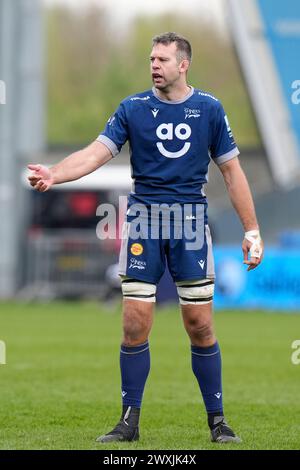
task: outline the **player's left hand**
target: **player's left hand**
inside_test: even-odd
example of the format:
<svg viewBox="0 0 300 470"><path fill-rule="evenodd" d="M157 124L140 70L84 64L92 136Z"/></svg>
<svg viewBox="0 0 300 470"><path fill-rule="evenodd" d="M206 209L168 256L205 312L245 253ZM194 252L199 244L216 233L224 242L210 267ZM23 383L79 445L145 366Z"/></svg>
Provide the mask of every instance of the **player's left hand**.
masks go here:
<svg viewBox="0 0 300 470"><path fill-rule="evenodd" d="M263 258L264 249L264 245L262 240L260 237L259 232L258 235L253 235L246 238L246 234L243 242L242 249L244 256L243 264L248 265L247 271L255 269L261 262ZM248 258L250 253L250 261Z"/></svg>

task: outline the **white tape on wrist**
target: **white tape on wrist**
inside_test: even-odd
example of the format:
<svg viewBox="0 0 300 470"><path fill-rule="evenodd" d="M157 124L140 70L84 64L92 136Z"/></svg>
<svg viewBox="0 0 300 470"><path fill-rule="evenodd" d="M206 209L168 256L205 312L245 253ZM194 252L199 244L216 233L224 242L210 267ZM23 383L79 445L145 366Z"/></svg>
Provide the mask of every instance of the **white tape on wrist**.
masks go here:
<svg viewBox="0 0 300 470"><path fill-rule="evenodd" d="M253 230L245 232L245 239L246 239L252 244L250 250L250 256L256 258L260 258L262 254L262 241L261 239L259 230Z"/></svg>

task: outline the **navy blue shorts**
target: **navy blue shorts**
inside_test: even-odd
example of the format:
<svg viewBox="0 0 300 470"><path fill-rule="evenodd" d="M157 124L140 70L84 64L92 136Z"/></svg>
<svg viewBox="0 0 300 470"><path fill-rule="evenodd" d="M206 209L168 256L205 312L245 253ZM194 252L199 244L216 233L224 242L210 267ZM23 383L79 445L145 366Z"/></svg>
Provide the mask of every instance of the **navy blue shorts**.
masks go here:
<svg viewBox="0 0 300 470"><path fill-rule="evenodd" d="M122 240L119 263L119 275L124 276L151 283L157 284L164 273L167 264L174 281L182 281L196 279L215 278L211 236L206 214L207 204L188 204L182 205L178 204L174 211L174 205L165 204L158 209L151 212L148 206L146 211L144 205L139 212L138 205L129 206L127 213L126 220L123 225Z"/></svg>

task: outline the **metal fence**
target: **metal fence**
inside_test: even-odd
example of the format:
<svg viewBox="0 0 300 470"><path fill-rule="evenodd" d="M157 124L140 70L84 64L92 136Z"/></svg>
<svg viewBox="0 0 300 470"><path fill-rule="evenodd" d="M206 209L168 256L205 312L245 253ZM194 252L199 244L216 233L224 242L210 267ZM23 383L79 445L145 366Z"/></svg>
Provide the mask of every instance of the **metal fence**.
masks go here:
<svg viewBox="0 0 300 470"><path fill-rule="evenodd" d="M68 230L49 230L31 234L28 238L25 257L24 285L18 296L29 299L39 299L93 297L103 298L106 294L108 288L106 275L108 268L117 262L118 256L116 242L112 240L101 241L97 239L94 230Z"/></svg>

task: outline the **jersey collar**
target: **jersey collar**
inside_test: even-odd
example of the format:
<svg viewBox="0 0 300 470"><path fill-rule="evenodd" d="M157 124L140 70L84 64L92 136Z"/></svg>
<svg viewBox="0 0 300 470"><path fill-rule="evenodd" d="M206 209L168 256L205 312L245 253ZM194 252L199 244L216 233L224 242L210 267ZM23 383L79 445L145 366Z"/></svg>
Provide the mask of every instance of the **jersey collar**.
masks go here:
<svg viewBox="0 0 300 470"><path fill-rule="evenodd" d="M156 91L155 87L152 87L152 91L155 98L162 102L166 104L179 104L183 103L189 99L194 93L194 87L189 85L190 89L190 91L183 99L179 100L172 100L174 101L165 100L159 97Z"/></svg>

